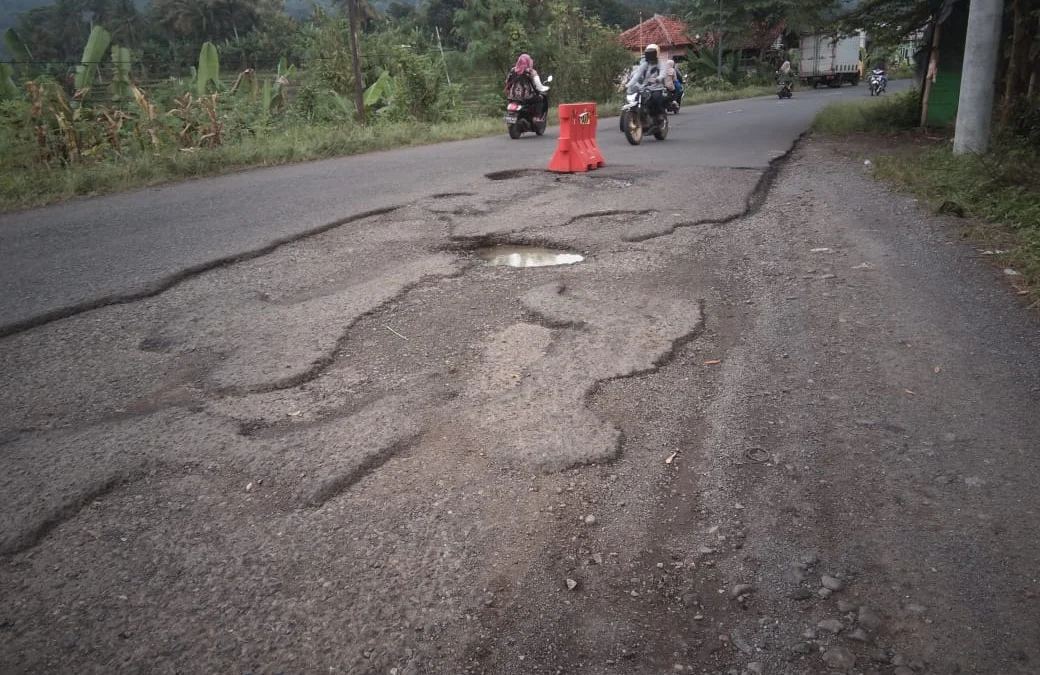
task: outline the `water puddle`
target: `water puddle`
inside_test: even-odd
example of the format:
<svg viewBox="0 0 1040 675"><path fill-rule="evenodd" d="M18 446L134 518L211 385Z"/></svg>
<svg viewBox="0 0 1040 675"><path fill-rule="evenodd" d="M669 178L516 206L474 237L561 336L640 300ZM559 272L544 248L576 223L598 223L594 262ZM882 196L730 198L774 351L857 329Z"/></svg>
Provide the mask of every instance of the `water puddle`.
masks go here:
<svg viewBox="0 0 1040 675"><path fill-rule="evenodd" d="M568 265L583 261L584 257L580 255L552 249L526 246L504 245L478 249L474 252L476 256L491 266L507 266L519 268Z"/></svg>

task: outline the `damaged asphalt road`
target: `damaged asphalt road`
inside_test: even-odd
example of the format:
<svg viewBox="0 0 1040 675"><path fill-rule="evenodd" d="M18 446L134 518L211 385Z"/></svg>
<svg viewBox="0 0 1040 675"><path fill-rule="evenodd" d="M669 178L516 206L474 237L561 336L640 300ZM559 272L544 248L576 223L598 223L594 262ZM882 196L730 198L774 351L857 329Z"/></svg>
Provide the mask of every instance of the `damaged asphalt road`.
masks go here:
<svg viewBox="0 0 1040 675"><path fill-rule="evenodd" d="M0 662L5 672L502 673L962 673L1026 675L1040 664L1037 450L1040 373L1036 325L960 236L955 222L923 215L919 204L876 185L832 143L811 137L773 172L694 167L683 174L695 190L664 205L653 196L667 175L612 166L580 176L516 172L415 201L183 280L155 296L100 308L5 337L0 344L0 554ZM570 265L519 269L486 265L475 252L498 243L542 245L584 257Z"/></svg>

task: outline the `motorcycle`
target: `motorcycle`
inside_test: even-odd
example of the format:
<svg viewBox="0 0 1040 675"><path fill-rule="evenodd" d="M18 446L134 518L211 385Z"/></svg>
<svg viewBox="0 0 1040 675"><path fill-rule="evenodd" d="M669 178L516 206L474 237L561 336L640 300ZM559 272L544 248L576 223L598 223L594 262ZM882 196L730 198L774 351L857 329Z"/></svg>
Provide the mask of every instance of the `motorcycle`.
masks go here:
<svg viewBox="0 0 1040 675"><path fill-rule="evenodd" d="M543 135L547 127L548 98L546 93L541 93L538 98L528 101L508 100L506 114L503 119L507 126L508 134L511 139L518 139L523 133L532 131L539 136ZM547 113L536 121L536 117L543 107ZM545 79L545 84L551 83L553 79L552 74Z"/></svg>
<svg viewBox="0 0 1040 675"><path fill-rule="evenodd" d="M874 69L871 73L869 81L869 91L871 96L879 96L886 90L887 84L887 78L884 70L878 69Z"/></svg>
<svg viewBox="0 0 1040 675"><path fill-rule="evenodd" d="M674 114L678 114L681 107L681 103L685 93L684 90L677 89L666 94L666 111Z"/></svg>
<svg viewBox="0 0 1040 675"><path fill-rule="evenodd" d="M645 104L650 95L650 91L644 88L627 96L627 102L622 110L620 124L628 142L633 145L639 145L645 133L650 133L658 140L663 140L667 137L668 129L668 116L666 111L655 118L646 110Z"/></svg>
<svg viewBox="0 0 1040 675"><path fill-rule="evenodd" d="M779 99L782 100L786 98L792 98L793 94L792 83L788 81L786 82L779 82L778 87L777 94Z"/></svg>

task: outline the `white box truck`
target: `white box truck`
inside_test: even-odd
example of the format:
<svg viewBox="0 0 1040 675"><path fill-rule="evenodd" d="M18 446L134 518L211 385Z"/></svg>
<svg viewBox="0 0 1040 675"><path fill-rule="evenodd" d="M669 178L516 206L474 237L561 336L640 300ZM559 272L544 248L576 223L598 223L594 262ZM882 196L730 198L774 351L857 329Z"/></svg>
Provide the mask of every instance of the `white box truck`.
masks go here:
<svg viewBox="0 0 1040 675"><path fill-rule="evenodd" d="M824 84L834 87L840 87L846 81L854 86L858 84L861 74L860 49L862 41L862 35L841 38L819 35L807 35L801 37L799 55L799 78L803 84L815 87Z"/></svg>

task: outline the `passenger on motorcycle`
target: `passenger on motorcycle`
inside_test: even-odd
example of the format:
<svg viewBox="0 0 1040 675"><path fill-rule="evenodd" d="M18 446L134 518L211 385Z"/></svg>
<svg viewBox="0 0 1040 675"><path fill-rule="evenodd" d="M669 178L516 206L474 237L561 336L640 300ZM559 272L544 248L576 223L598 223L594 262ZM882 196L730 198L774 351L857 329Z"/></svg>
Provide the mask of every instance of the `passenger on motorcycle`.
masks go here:
<svg viewBox="0 0 1040 675"><path fill-rule="evenodd" d="M648 96L646 100L646 109L649 114L654 117L665 114L665 70L664 65L659 58L659 47L655 44L649 44L644 51L645 59L634 72L626 88L629 94L635 93L645 87L648 91Z"/></svg>
<svg viewBox="0 0 1040 675"><path fill-rule="evenodd" d="M683 84L681 75L676 66L674 60L669 59L666 63L665 74L665 87L668 92L675 95L678 98L683 93Z"/></svg>
<svg viewBox="0 0 1040 675"><path fill-rule="evenodd" d="M538 104L535 122L541 122L548 112L549 104L547 93L550 88L542 83L538 74L534 67L533 60L530 55L523 53L519 57L514 67L508 74L505 87L505 92L508 99L530 105Z"/></svg>

